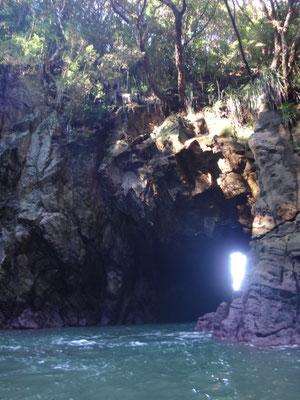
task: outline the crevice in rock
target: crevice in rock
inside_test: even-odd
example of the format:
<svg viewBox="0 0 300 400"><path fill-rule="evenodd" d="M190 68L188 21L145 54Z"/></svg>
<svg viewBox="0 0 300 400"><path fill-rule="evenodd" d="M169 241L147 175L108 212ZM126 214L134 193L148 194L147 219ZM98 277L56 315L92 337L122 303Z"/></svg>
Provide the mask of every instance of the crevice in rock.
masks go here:
<svg viewBox="0 0 300 400"><path fill-rule="evenodd" d="M289 219L285 220L280 223L279 223L272 228L272 229L265 233L261 235L254 236L252 239L254 241L258 241L266 237L271 233L273 232L281 226L289 222L295 222L297 218L298 214L298 212L296 215ZM287 235L289 235L288 233Z"/></svg>
<svg viewBox="0 0 300 400"><path fill-rule="evenodd" d="M297 305L296 310L296 314L295 318L296 320L297 315L300 311L300 287L299 282L296 271L295 270L296 261L294 260L292 260L293 268L292 272L294 280L295 280L296 287Z"/></svg>
<svg viewBox="0 0 300 400"><path fill-rule="evenodd" d="M281 328L277 330L269 332L264 333L260 332L256 332L255 335L259 338L267 338L274 335L278 334L279 332L286 331L288 329L292 328L292 326L288 326L288 327Z"/></svg>

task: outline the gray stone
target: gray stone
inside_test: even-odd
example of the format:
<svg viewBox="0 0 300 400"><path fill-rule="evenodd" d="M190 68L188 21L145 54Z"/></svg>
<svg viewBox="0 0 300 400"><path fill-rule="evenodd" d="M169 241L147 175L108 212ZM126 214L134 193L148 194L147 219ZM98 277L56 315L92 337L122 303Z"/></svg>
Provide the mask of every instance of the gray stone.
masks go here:
<svg viewBox="0 0 300 400"><path fill-rule="evenodd" d="M281 123L279 114L272 112L266 112L261 115L254 132L249 141L252 150L255 158L259 185L259 190L253 210L254 218L252 230L253 237L249 259L247 276L243 285L243 289L230 305L229 312L218 325L214 324L216 316L210 317L214 337L252 343L259 346L274 345L300 344L299 322L300 270L299 199L299 189L300 159L293 151L293 144L290 133Z"/></svg>

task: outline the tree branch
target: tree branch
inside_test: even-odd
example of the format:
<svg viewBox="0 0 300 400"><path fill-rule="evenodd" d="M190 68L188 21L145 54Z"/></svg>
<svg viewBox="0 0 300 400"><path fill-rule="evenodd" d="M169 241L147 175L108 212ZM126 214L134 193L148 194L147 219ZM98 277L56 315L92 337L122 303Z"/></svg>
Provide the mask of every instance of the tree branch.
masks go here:
<svg viewBox="0 0 300 400"><path fill-rule="evenodd" d="M236 1L232 0L233 9L233 13L234 21L236 18L236 11L235 2Z"/></svg>
<svg viewBox="0 0 300 400"><path fill-rule="evenodd" d="M275 2L277 9L277 13L280 19L282 19L281 7L280 6L279 2L276 0L275 1Z"/></svg>
<svg viewBox="0 0 300 400"><path fill-rule="evenodd" d="M272 24L275 29L279 32L282 27L280 21L277 19L276 14L276 13L274 14L272 10L272 16L270 16L269 12L265 3L264 0L259 0L262 6L262 9L265 16L268 21ZM272 2L273 6L274 8L274 4ZM271 1L273 0L269 0Z"/></svg>
<svg viewBox="0 0 300 400"><path fill-rule="evenodd" d="M175 16L176 15L184 15L182 14L181 13L181 12L183 9L183 6L182 8L182 10L180 11L179 10L173 2L169 0L158 0L162 3L171 9ZM183 0L183 5L184 6L185 3L185 7L186 9L186 4L185 0Z"/></svg>
<svg viewBox="0 0 300 400"><path fill-rule="evenodd" d="M204 31L209 24L213 18L217 8L217 4L219 4L216 2L213 10L207 21L204 25L203 27L193 33L191 37L184 42L183 47L185 49L187 45ZM206 4L205 9L199 18L200 21L204 15L205 12L210 1L211 0L208 0Z"/></svg>
<svg viewBox="0 0 300 400"><path fill-rule="evenodd" d="M182 4L182 8L180 12L181 16L182 15L185 13L187 5L186 2L186 0L183 0Z"/></svg>
<svg viewBox="0 0 300 400"><path fill-rule="evenodd" d="M110 3L115 13L120 16L123 21L127 24L130 25L130 21L129 18L126 17L125 14L118 9L115 0L110 0ZM120 6L119 3L118 6Z"/></svg>
<svg viewBox="0 0 300 400"><path fill-rule="evenodd" d="M154 16L156 12L161 6L162 5L158 5L158 6L154 8L153 15L151 19L147 23L142 37L143 41L145 41L149 32L150 29L152 25L153 19Z"/></svg>
<svg viewBox="0 0 300 400"><path fill-rule="evenodd" d="M283 29L286 30L289 28L294 11L295 5L295 0L289 0L288 3L288 11L285 20L283 24Z"/></svg>
<svg viewBox="0 0 300 400"><path fill-rule="evenodd" d="M276 20L278 19L277 13L276 12L275 5L273 0L269 0L269 2L271 6L271 12L272 10L271 14L273 19Z"/></svg>
<svg viewBox="0 0 300 400"><path fill-rule="evenodd" d="M140 22L144 12L147 4L147 0L143 0L143 4L140 12L137 18L137 19L136 23L139 30L140 30Z"/></svg>
<svg viewBox="0 0 300 400"><path fill-rule="evenodd" d="M236 25L235 20L232 14L227 0L223 0L227 9L227 10L233 26L233 28L237 37L241 54L249 77L251 77L251 71L245 56L240 35Z"/></svg>
<svg viewBox="0 0 300 400"><path fill-rule="evenodd" d="M253 26L254 24L254 23L247 13L241 5L240 5L238 0L234 0L241 11L242 13Z"/></svg>
<svg viewBox="0 0 300 400"><path fill-rule="evenodd" d="M210 0L208 0L205 5L203 11L199 17L199 20L201 20L204 16L207 10L208 6L210 2ZM214 15L216 8L216 3L215 6L213 13Z"/></svg>
<svg viewBox="0 0 300 400"><path fill-rule="evenodd" d="M261 4L263 12L267 20L272 23L272 19L269 13L265 3L264 0L259 0Z"/></svg>
<svg viewBox="0 0 300 400"><path fill-rule="evenodd" d="M162 102L166 101L165 95L161 91L157 85L154 79L145 49L144 38L142 31L141 23L147 4L147 0L138 0L136 4L137 12L133 13L123 7L118 0L110 0L111 5L115 13L127 24L134 30L135 30L136 36L137 45L141 56L141 60L143 71L153 92ZM139 12L138 10L138 9L142 1L142 6Z"/></svg>

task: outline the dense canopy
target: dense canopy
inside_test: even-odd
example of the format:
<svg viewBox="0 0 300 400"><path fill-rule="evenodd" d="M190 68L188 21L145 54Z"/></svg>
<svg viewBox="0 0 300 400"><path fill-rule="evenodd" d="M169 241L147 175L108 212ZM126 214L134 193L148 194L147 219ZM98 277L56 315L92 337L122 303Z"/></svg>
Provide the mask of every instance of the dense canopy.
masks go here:
<svg viewBox="0 0 300 400"><path fill-rule="evenodd" d="M278 84L279 98L278 103L299 97L299 65L297 68L297 57L300 39L298 0L213 0L6 0L2 0L0 12L0 67L18 70L21 75L35 74L41 81L57 107L64 107L72 118L82 120L87 118L98 119L105 110L116 107L122 93L135 94L140 98L155 97L177 109L184 109L189 102L198 107L223 98L234 90L246 91L257 89L256 79L262 76Z"/></svg>

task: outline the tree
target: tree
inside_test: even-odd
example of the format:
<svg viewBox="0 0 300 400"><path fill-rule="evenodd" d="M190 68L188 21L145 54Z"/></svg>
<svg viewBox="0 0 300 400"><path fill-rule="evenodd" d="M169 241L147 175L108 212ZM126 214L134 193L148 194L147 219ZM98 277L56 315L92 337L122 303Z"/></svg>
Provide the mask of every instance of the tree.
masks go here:
<svg viewBox="0 0 300 400"><path fill-rule="evenodd" d="M246 68L249 77L251 77L251 71L249 66L244 52L242 43L240 35L236 25L235 18L231 11L230 6L229 8L228 0L223 0L225 5L232 24L234 30L238 40L240 52L241 52L242 58Z"/></svg>
<svg viewBox="0 0 300 400"><path fill-rule="evenodd" d="M173 13L175 24L174 23L175 31L175 60L177 72L177 84L179 99L179 103L180 109L185 110L185 102L186 82L184 69L184 52L188 44L192 42L196 38L203 32L211 20L215 12L217 3L213 4L212 12L205 23L201 25L204 16L208 10L209 0L207 0L202 10L200 10L200 14L197 12L195 17L198 19L198 23L194 27L189 26L191 33L187 35L183 30L183 19L186 12L188 4L187 4L186 0L182 0L181 6L179 9L172 0L158 0L163 4L167 6ZM194 7L192 11L196 11ZM198 7L197 11L199 11Z"/></svg>
<svg viewBox="0 0 300 400"><path fill-rule="evenodd" d="M174 16L175 22L175 59L178 77L178 87L179 101L180 109L185 109L185 97L186 85L184 73L183 54L184 47L182 37L182 21L184 14L186 10L186 0L182 0L182 4L181 9L178 9L174 3L170 0L158 0L163 4L170 8Z"/></svg>
<svg viewBox="0 0 300 400"><path fill-rule="evenodd" d="M153 92L162 102L166 103L166 97L164 93L159 89L156 83L151 70L149 61L145 46L145 42L150 24L149 25L149 21L146 26L142 24L147 4L147 0L137 0L133 2L122 3L121 0L110 0L112 8L116 14L120 16L123 21L132 29L136 38L136 42L140 53L141 58L141 62L144 73Z"/></svg>
<svg viewBox="0 0 300 400"><path fill-rule="evenodd" d="M180 9L173 0L159 0L160 3L170 9L174 17L175 49L174 54L175 64L177 72L177 87L179 99L179 109L185 110L185 97L186 87L184 57L184 52L188 44L190 43L202 33L212 18L216 8L214 3L213 11L205 23L202 26L203 18L209 7L209 0L206 1L203 9L200 8L197 1L197 6L193 5L190 10L197 11L195 17L190 15L184 19L188 4L186 0L182 0ZM117 0L111 0L111 4L113 9L121 18L134 32L139 50L142 56L141 60L144 72L151 87L155 95L163 101L172 103L172 99L159 89L152 72L147 54L145 43L147 42L147 36L150 30L151 24L151 17L145 18L145 13L147 6L147 0L143 1L139 0L132 2ZM168 18L168 14L161 12L160 17L160 24L163 25ZM152 18L155 18L155 13L159 7L152 8ZM189 28L184 30L183 24ZM195 19L199 19L195 25ZM192 20L192 24L187 22ZM174 105L170 104L172 109ZM187 29L189 32L187 35Z"/></svg>
<svg viewBox="0 0 300 400"><path fill-rule="evenodd" d="M270 6L269 8L264 0L259 0L261 4L263 12L267 20L272 26L274 30L274 56L271 64L271 68L278 69L281 63L281 71L285 80L286 90L289 90L289 77L295 64L297 51L300 41L300 28L299 26L293 41L289 45L288 38L289 30L293 19L299 6L299 0L290 0L283 2L279 2L276 0L269 0Z"/></svg>

